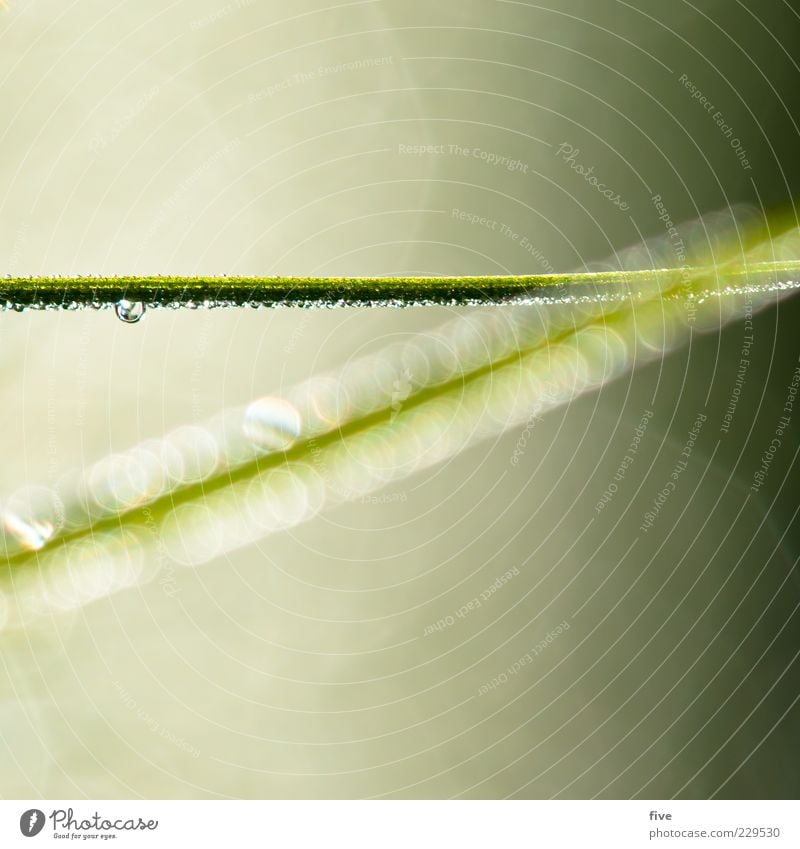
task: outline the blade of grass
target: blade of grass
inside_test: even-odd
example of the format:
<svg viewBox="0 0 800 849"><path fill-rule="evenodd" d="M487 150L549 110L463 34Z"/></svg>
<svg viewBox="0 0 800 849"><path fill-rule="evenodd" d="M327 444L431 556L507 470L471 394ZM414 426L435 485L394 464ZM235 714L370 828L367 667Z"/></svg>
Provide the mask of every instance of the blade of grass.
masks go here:
<svg viewBox="0 0 800 849"><path fill-rule="evenodd" d="M75 493L58 495L61 513L69 521L48 535L46 516L23 518L29 533L6 538L6 559L0 575L9 623L22 624L55 610L73 608L181 565L193 566L307 520L323 510L372 492L560 405L663 352L708 319L715 325L733 316L733 298L703 299L694 323L688 320L684 303L655 297L620 305L595 302L562 310L491 310L453 322L441 333L382 353L337 374L313 379L281 399L264 399L269 425L265 444L251 426L253 406L228 413L204 431L214 436L217 461L211 471L200 471L190 483L168 480L154 492L115 489L109 482L125 479L124 468L112 465L105 476L87 472ZM382 382L392 384L416 362L428 364L425 378L409 380L410 386L399 405ZM697 291L710 292L711 281L699 278L691 284ZM743 290L765 285L765 280L747 278ZM131 455L137 463L156 446L151 445ZM724 279L718 293L730 290L730 279ZM276 408L285 423L274 428ZM373 382L358 396L368 374ZM39 536L29 531L38 521Z"/></svg>
<svg viewBox="0 0 800 849"><path fill-rule="evenodd" d="M636 275L633 286L617 275L617 297L590 296L570 299L567 306L547 308L514 307L463 314L437 331L353 363L338 372L315 377L279 398L258 399L243 409L229 410L203 426L193 426L100 462L26 514L0 512L6 532L0 539L0 617L18 625L60 609L71 608L174 569L175 564L194 566L305 520L332 506L372 492L558 406L679 344L694 330L717 328L736 315L742 294L752 310L797 287L798 261L781 257L796 255L797 230L780 240L768 240L732 261L710 268L653 271Z"/></svg>
<svg viewBox="0 0 800 849"><path fill-rule="evenodd" d="M746 268L688 267L680 269L655 269L514 276L437 277L168 277L16 277L0 280L0 302L7 309L101 307L108 308L123 300L142 303L149 307L214 306L314 307L448 305L486 305L512 303L570 303L578 299L605 296L611 298L648 297L654 294L654 283L711 277L723 270L734 286L747 276L777 274L784 277L800 277L800 261L757 262Z"/></svg>

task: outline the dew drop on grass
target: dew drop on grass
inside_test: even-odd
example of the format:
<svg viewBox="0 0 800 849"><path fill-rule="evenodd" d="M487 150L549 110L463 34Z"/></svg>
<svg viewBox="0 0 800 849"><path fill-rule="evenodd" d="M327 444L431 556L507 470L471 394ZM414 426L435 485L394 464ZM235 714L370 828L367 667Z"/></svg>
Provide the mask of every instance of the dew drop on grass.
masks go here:
<svg viewBox="0 0 800 849"><path fill-rule="evenodd" d="M252 402L245 410L243 428L245 436L254 444L269 451L278 451L287 450L299 437L302 431L302 422L300 414L294 406L281 398L263 397Z"/></svg>
<svg viewBox="0 0 800 849"><path fill-rule="evenodd" d="M145 305L141 302L133 302L123 299L115 303L115 312L118 318L125 323L131 324L136 323L142 318L145 312Z"/></svg>

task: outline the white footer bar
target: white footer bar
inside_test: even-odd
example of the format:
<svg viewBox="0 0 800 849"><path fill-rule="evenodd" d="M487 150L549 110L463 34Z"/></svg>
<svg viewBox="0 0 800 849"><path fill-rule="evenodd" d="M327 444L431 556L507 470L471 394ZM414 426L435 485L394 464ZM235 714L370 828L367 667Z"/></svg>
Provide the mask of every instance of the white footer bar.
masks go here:
<svg viewBox="0 0 800 849"><path fill-rule="evenodd" d="M800 847L800 803L793 801L477 801L40 801L0 802L0 843L1 847L48 845L111 845L117 847L247 847L381 849L450 849L538 847L680 847Z"/></svg>

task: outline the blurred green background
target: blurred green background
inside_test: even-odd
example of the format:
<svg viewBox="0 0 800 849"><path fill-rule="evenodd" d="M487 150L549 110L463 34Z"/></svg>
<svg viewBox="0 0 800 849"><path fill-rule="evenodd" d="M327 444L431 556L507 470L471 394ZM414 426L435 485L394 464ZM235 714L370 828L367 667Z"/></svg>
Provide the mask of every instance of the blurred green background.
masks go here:
<svg viewBox="0 0 800 849"><path fill-rule="evenodd" d="M798 360L799 300L789 298L754 316L752 358L729 429L721 426L737 380L745 323L694 336L687 346L535 421L516 466L509 462L522 437L517 429L378 493L174 577L176 593L157 580L28 628L0 630L0 794L6 797L776 797L797 797L798 696L797 464L799 408L757 494L748 489L774 434ZM9 274L224 274L355 275L536 273L593 267L625 247L666 233L652 196L658 195L676 223L743 204L757 220L776 210L792 215L798 190L798 5L784 0L678 2L462 0L439 4L409 0L282 4L269 0L116 3L12 0L0 16L0 271ZM0 314L2 456L0 499L26 486L44 485L132 444L296 383L384 345L436 327L459 312L442 307L409 310L152 312L131 328L104 312ZM682 452L699 412L708 416L676 490L646 534L639 526ZM647 432L613 499L596 510L647 411ZM485 603L462 618L454 613L510 571ZM574 165L588 169L620 199L613 204ZM507 670L544 640L547 647L512 675Z"/></svg>

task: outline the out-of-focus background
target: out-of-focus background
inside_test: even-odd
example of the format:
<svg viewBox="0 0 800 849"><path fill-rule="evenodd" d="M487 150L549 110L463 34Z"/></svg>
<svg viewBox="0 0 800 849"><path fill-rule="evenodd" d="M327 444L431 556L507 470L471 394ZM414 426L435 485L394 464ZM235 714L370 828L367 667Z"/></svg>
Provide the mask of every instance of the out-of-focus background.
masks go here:
<svg viewBox="0 0 800 849"><path fill-rule="evenodd" d="M693 333L690 344L558 409L378 492L203 564L0 634L0 794L7 797L797 797L798 683L797 467L799 406L771 450L798 363L799 300L788 298L719 332ZM436 4L417 0L125 2L10 0L0 19L0 274L223 274L354 275L536 273L586 268L645 238L669 237L662 213L677 223L743 205L754 218L792 209L800 184L798 151L800 10L792 0L657 2L653 0L466 0ZM0 500L32 487L47 487L109 454L304 380L470 312L441 307L406 310L149 312L140 324L126 327L109 312L0 313ZM692 450L676 487L644 532L641 526L690 441ZM751 488L767 450L772 452L763 486ZM634 459L619 471L644 420Z"/></svg>

